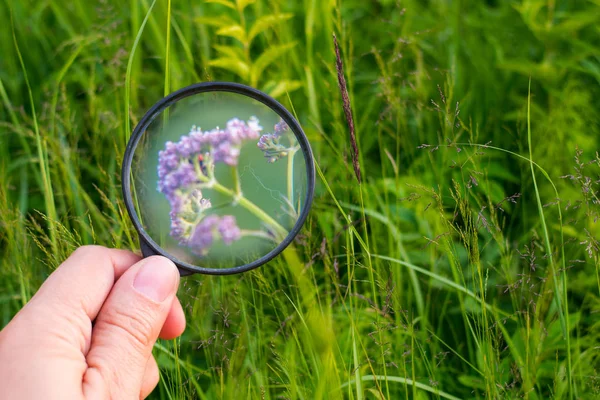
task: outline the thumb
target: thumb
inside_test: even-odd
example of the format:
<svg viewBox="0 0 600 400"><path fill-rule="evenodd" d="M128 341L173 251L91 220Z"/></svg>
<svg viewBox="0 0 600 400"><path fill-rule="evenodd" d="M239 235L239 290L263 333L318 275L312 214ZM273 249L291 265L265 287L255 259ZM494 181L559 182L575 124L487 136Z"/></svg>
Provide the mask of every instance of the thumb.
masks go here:
<svg viewBox="0 0 600 400"><path fill-rule="evenodd" d="M154 255L139 262L124 273L115 284L97 316L92 333L91 346L86 358L88 367L83 378L83 393L88 399L103 398L139 398L145 370L149 359L152 355L152 348L166 319L176 294L179 281L179 274L174 264L166 258Z"/></svg>

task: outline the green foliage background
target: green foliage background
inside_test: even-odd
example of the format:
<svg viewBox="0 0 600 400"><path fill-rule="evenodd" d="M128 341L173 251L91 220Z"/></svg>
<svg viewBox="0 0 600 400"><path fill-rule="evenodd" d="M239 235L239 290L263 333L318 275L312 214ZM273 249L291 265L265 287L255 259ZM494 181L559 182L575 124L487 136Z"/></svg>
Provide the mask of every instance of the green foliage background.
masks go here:
<svg viewBox="0 0 600 400"><path fill-rule="evenodd" d="M378 399L475 398L594 398L600 395L599 364L600 255L598 215L600 104L600 2L596 0L498 0L476 1L251 0L5 1L0 4L0 211L0 326L4 326L54 268L79 245L93 243L136 250L138 243L120 196L120 162L131 130L144 111L165 94L192 83L209 80L228 80L250 84L273 95L296 114L314 147L319 174L316 201L304 231L286 255L248 274L224 277L195 276L183 279L180 294L189 325L181 340L158 343L155 350L163 378L152 398ZM332 33L339 38L357 133L363 182L359 186L352 169L350 143L336 75Z"/></svg>

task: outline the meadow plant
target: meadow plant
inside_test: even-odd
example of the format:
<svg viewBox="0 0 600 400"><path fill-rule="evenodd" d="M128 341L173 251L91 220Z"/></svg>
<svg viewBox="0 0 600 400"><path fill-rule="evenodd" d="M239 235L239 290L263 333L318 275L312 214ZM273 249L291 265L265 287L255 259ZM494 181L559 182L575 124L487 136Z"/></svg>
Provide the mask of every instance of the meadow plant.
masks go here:
<svg viewBox="0 0 600 400"><path fill-rule="evenodd" d="M157 99L178 87L205 80L237 81L258 88L294 111L314 146L318 183L314 209L293 246L263 268L229 279L192 276L182 280L179 296L189 322L182 340L158 342L154 349L162 380L151 399L225 398L306 399L592 399L600 396L598 311L600 307L600 157L595 155L600 139L598 35L600 4L592 2L529 0L444 2L400 1L363 2L216 0L199 2L105 1L39 2L26 0L0 3L0 13L8 23L0 31L0 203L0 327L19 311L52 270L79 245L92 243L136 250L138 235L123 209L118 167L133 124ZM267 129L241 147L241 157L223 145L217 162L204 157L212 145L203 143L198 175L192 154L166 158L166 189L181 199L176 219L189 219L173 233L204 248L221 244L245 234L242 218L222 220L214 193L266 221L271 217L222 180L209 187L211 168L243 172L245 151L261 151L272 170L286 171L288 138ZM264 239L286 234L269 223L260 225ZM531 135L527 134L527 83L531 79ZM359 161L363 184L355 183Z"/></svg>
<svg viewBox="0 0 600 400"><path fill-rule="evenodd" d="M269 163L273 163L283 157L298 150L298 148L292 147L287 147L280 142L283 134L289 131L289 126L283 121L281 121L274 126L274 133L262 135L257 145L260 150L262 150Z"/></svg>

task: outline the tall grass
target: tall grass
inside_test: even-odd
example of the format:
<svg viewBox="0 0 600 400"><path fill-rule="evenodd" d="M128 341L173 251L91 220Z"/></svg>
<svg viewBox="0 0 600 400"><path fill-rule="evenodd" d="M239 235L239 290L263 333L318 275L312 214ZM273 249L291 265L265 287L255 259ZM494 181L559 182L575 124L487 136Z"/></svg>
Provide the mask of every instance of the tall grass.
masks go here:
<svg viewBox="0 0 600 400"><path fill-rule="evenodd" d="M0 319L3 327L54 268L78 246L89 242L135 250L140 245L120 199L120 164L130 132L144 111L165 94L200 80L229 80L249 84L269 93L295 113L315 150L318 187L313 211L292 249L268 264L244 275L221 277L194 276L183 279L180 294L189 323L183 338L155 345L162 379L152 398L376 399L593 398L600 395L597 312L600 307L599 181L600 93L600 4L592 1L343 1L209 0L197 2L162 0L7 2L0 4L0 16L6 22L0 32L0 170ZM356 138L356 150L352 148L336 67L333 33L337 37ZM363 183L357 184L354 167L358 161Z"/></svg>

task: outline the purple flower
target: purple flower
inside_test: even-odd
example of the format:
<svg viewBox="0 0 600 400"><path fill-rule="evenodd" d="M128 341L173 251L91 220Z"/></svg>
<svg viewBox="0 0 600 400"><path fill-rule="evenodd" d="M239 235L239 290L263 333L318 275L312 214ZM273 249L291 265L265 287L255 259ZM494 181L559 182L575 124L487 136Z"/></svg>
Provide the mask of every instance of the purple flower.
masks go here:
<svg viewBox="0 0 600 400"><path fill-rule="evenodd" d="M287 156L292 149L287 147L280 143L283 134L289 131L289 127L286 122L281 119L278 123L274 125L273 133L266 134L261 136L257 144L258 148L263 151L265 157L269 163L273 163L283 157Z"/></svg>
<svg viewBox="0 0 600 400"><path fill-rule="evenodd" d="M201 190L196 189L191 192L191 211L199 215L208 209L212 207L210 200L202 197Z"/></svg>
<svg viewBox="0 0 600 400"><path fill-rule="evenodd" d="M251 117L247 122L234 118L228 121L224 130L217 127L209 131L203 131L198 127L192 126L189 134L181 137L178 143L166 142L164 150L159 151L159 161L157 169L159 181L158 190L166 194L172 191L177 187L184 187L198 181L191 176L195 173L194 164L199 156L208 154L208 158L212 158L213 163L222 162L231 166L237 165L241 145L244 140L254 140L258 138L262 129L255 117Z"/></svg>
<svg viewBox="0 0 600 400"><path fill-rule="evenodd" d="M219 217L215 215L208 215L194 228L192 235L186 245L191 248L193 252L199 255L205 255L215 239L216 229L219 222Z"/></svg>
<svg viewBox="0 0 600 400"><path fill-rule="evenodd" d="M201 141L198 140L198 136L192 137L190 132L190 136L182 136L180 141L177 145L177 149L180 157L188 158L190 155L199 151L202 145Z"/></svg>
<svg viewBox="0 0 600 400"><path fill-rule="evenodd" d="M181 239L185 231L183 226L181 220L177 219L172 219L171 222L170 231L170 235L175 238L177 239Z"/></svg>
<svg viewBox="0 0 600 400"><path fill-rule="evenodd" d="M234 216L228 215L221 217L214 215L208 215L201 220L195 227L189 240L185 243L195 254L202 255L207 255L210 246L220 237L225 244L229 245L235 241L239 240L241 236L241 232L237 224Z"/></svg>
<svg viewBox="0 0 600 400"><path fill-rule="evenodd" d="M272 163L278 160L283 157L287 156L290 149L280 143L280 135L275 133L271 134L266 134L261 136L257 144L258 148L263 151L265 158L267 158L267 162Z"/></svg>
<svg viewBox="0 0 600 400"><path fill-rule="evenodd" d="M179 186L184 187L188 186L193 183L198 181L198 176L197 176L193 165L189 163L182 163L176 171L174 172L179 183Z"/></svg>
<svg viewBox="0 0 600 400"><path fill-rule="evenodd" d="M158 191L164 194L169 202L171 209L169 214L171 222L170 235L184 245L189 247L198 254L204 254L219 235L225 243L230 244L242 236L233 216L218 217L213 215L205 217L204 212L211 207L210 200L202 198L201 185L207 181L216 164L221 163L230 166L237 165L243 141L258 139L262 129L257 118L251 117L247 122L234 118L227 122L225 129L215 128L205 132L196 126L192 126L189 134L182 136L178 142L166 142L163 150L159 151L157 172L158 178Z"/></svg>
<svg viewBox="0 0 600 400"><path fill-rule="evenodd" d="M183 199L179 196L174 193L171 194L167 196L167 200L169 201L171 207L170 216L173 218L179 213L182 211L183 203Z"/></svg>
<svg viewBox="0 0 600 400"><path fill-rule="evenodd" d="M238 158L240 153L239 147L232 146L229 142L225 141L213 148L213 152L212 154L215 162L222 162L228 165L233 166L237 165Z"/></svg>
<svg viewBox="0 0 600 400"><path fill-rule="evenodd" d="M248 137L248 139L256 139L257 136L258 138L258 132L262 131L263 130L262 126L259 125L259 121L256 117L252 116L248 121L248 125L249 129L256 133L256 137Z"/></svg>
<svg viewBox="0 0 600 400"><path fill-rule="evenodd" d="M274 133L279 136L285 132L289 131L289 127L286 122L281 119L274 127Z"/></svg>
<svg viewBox="0 0 600 400"><path fill-rule="evenodd" d="M228 245L237 240L241 237L241 232L239 227L237 226L235 216L227 215L222 217L220 221L219 220L218 230L224 243L228 244Z"/></svg>

